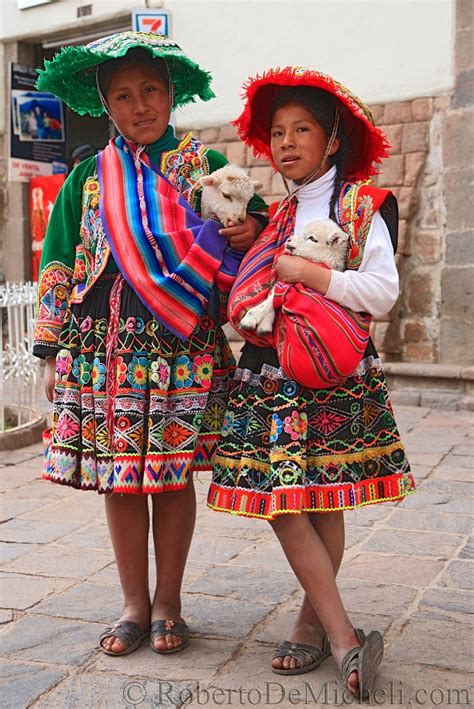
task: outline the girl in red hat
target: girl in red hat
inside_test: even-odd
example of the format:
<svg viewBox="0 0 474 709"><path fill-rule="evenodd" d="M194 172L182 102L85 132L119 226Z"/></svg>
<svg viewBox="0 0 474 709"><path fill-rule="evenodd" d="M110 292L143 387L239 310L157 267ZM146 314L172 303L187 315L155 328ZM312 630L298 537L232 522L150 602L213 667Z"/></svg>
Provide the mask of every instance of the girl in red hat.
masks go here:
<svg viewBox="0 0 474 709"><path fill-rule="evenodd" d="M299 363L282 346L290 327L290 319L278 321L272 335L260 335L239 325L249 308L264 301L275 283L285 282L323 308L347 314L346 331L362 312L368 320L389 312L398 297L398 277L394 257L397 227L397 203L391 192L370 186L375 164L388 155L388 144L383 133L374 126L369 110L345 88L320 72L290 66L250 80L245 89L246 105L235 125L256 156L270 159L287 184L288 195L273 211L271 222L244 258L229 300L229 320L246 340L235 378L218 448L208 502L212 509L269 520L306 595L290 638L279 646L271 664L274 673L299 674L315 669L331 653L349 690L363 699L373 687L375 672L383 656L383 638L377 630L367 634L353 627L342 604L335 578L345 549L343 511L385 501L400 500L415 488L389 400L380 359L370 339L356 370L342 380L332 376L330 356L307 333L316 331L310 317L297 329L307 361ZM284 252L285 241L311 221L329 218L339 223L350 238L345 272L331 270ZM308 375L316 383L308 387Z"/></svg>

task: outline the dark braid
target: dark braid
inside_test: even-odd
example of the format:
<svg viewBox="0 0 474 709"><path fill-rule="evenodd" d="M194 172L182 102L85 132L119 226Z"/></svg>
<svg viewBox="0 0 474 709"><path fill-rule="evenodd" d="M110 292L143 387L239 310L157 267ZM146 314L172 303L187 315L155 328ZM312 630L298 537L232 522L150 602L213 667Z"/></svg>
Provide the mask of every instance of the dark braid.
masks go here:
<svg viewBox="0 0 474 709"><path fill-rule="evenodd" d="M340 121L336 136L340 142L340 147L334 155L328 157L328 161L331 166L336 165L336 173L333 193L330 200L329 209L329 217L336 221L336 205L340 190L345 178L345 159L347 147L347 141L342 118L341 105L338 100L322 89L316 89L312 87L301 86L287 88L274 100L270 110L270 125L276 111L283 106L291 104L298 104L310 112L315 120L324 130L329 140L335 123L336 108L340 113Z"/></svg>
<svg viewBox="0 0 474 709"><path fill-rule="evenodd" d="M336 165L336 172L333 191L329 205L329 218L337 222L336 215L336 206L340 191L345 180L344 167L346 148L346 141L342 142L337 152L334 157L338 158L331 163Z"/></svg>

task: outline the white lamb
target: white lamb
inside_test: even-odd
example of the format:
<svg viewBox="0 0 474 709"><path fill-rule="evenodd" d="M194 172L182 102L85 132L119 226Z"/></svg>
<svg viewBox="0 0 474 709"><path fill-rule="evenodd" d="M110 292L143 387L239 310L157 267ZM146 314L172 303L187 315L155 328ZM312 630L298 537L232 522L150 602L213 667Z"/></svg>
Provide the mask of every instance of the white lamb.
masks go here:
<svg viewBox="0 0 474 709"><path fill-rule="evenodd" d="M349 244L347 234L333 221L328 219L314 221L306 225L302 232L295 234L286 241L285 251L292 255L299 256L316 263L323 263L335 270L344 271ZM263 302L249 310L242 319L240 324L242 328L255 330L259 334L267 334L272 332L275 318L273 303L274 288L272 288L268 296Z"/></svg>
<svg viewBox="0 0 474 709"><path fill-rule="evenodd" d="M261 183L251 179L243 169L233 164L228 164L211 174L199 178L202 186L201 209L201 215L203 219L217 218L226 228L231 221L236 225L244 222L247 215L246 209L249 201L257 188L261 187Z"/></svg>

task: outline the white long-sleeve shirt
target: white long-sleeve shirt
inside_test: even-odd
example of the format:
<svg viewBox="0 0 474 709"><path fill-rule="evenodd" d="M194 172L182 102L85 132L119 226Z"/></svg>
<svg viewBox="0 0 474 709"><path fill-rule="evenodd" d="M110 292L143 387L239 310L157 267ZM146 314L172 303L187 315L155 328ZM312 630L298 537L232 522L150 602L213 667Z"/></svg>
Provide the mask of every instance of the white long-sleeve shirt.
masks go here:
<svg viewBox="0 0 474 709"><path fill-rule="evenodd" d="M392 244L388 229L379 211L373 216L361 264L358 270L348 270L341 272L332 270L330 283L326 297L355 311L369 313L374 317L379 317L389 312L396 302L399 292L399 277L396 267ZM333 191L336 168L332 167L325 175L300 189L297 194L298 202L296 213L295 232L299 232L310 222L317 219L325 219L329 217L329 204ZM299 185L293 184L293 190Z"/></svg>

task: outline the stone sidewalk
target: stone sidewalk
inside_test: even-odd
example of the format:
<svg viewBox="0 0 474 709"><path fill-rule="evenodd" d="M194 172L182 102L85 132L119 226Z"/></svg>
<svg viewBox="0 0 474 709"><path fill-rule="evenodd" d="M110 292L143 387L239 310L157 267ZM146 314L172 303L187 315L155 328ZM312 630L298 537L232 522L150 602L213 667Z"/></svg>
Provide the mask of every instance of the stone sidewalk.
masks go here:
<svg viewBox="0 0 474 709"><path fill-rule="evenodd" d="M181 655L159 656L145 645L131 656L111 658L98 651L98 637L104 626L116 620L121 608L121 593L103 513L103 501L98 495L47 484L40 480L41 450L39 445L0 455L2 557L0 576L2 709L120 709L124 707L198 706L344 706L353 702L344 692L331 658L314 673L286 678L269 672L272 648L288 634L302 595L267 523L213 513L204 506L209 476L197 480L198 519L185 579L183 612L193 631L191 646ZM474 548L471 532L473 505L471 480L474 430L473 415L399 406L397 410L419 490L401 504L385 504L347 513L347 549L339 584L355 626L378 629L385 634L386 656L371 705L408 706L470 705L474 698L468 673L472 665L472 572Z"/></svg>

